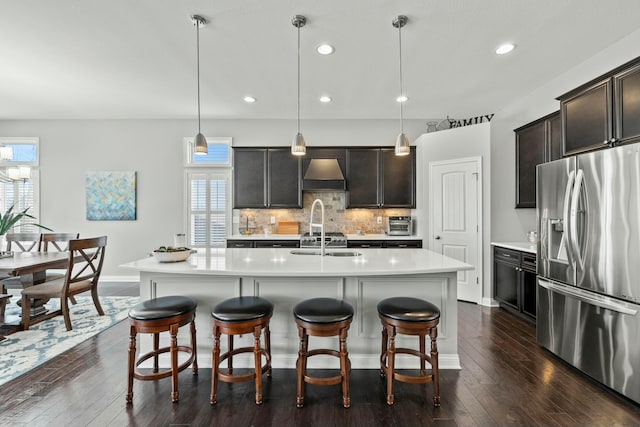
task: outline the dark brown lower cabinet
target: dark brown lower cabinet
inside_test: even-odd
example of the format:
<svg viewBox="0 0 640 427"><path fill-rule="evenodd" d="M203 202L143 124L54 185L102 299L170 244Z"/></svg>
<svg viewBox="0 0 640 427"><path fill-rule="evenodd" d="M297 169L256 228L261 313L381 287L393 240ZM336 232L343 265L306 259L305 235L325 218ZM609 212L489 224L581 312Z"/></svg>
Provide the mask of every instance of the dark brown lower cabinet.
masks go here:
<svg viewBox="0 0 640 427"><path fill-rule="evenodd" d="M422 240L418 239L409 239L405 240L348 240L348 247L351 248L418 248L422 248Z"/></svg>
<svg viewBox="0 0 640 427"><path fill-rule="evenodd" d="M501 307L531 322L535 322L536 314L536 255L497 246L494 246L494 262L493 277L494 297L499 303Z"/></svg>

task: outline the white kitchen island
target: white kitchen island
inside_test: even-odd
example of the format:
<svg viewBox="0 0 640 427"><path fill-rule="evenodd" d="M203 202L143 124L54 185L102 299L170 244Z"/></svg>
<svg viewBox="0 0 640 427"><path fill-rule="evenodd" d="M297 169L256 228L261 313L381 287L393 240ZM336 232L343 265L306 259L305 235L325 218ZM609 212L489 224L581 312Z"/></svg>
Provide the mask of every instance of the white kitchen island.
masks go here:
<svg viewBox="0 0 640 427"><path fill-rule="evenodd" d="M279 248L222 248L191 255L187 261L174 263L160 263L151 257L127 263L120 267L139 271L141 300L168 295L188 295L198 300L196 320L198 347L198 364L202 367L211 367L212 327L211 309L222 300L235 296L252 295L268 298L274 305L274 314L270 322L273 368L295 368L298 348L298 335L292 312L295 304L304 299L318 297L331 297L345 300L353 305L355 313L347 341L349 354L353 368L379 368L381 329L376 307L380 300L394 296L411 296L425 299L437 305L441 311L438 340L440 369L460 369L457 347L457 273L472 269L470 265L425 249L357 249L361 256L345 256L293 255L291 249ZM337 338L322 338L310 337L310 348L324 346L337 347ZM310 367L336 367L338 362L332 358L316 357L310 360ZM417 347L417 337L400 336L397 340L398 345ZM396 363L401 367L417 367L416 359L405 356ZM251 366L253 358L234 357L234 366ZM141 336L140 350L145 351L152 347L150 337ZM236 347L252 344L251 337L244 336L237 340ZM188 342L188 332L179 333L179 342ZM352 249L332 249L333 252L348 252Z"/></svg>

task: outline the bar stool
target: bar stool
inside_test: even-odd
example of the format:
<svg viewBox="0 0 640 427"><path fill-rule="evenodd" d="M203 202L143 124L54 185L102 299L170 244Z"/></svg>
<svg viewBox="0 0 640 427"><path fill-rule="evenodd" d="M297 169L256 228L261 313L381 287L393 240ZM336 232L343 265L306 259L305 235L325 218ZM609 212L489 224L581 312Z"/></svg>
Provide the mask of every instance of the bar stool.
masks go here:
<svg viewBox="0 0 640 427"><path fill-rule="evenodd" d="M407 297L393 297L381 301L377 306L378 313L382 323L382 348L380 361L381 367L381 375L387 378L387 405L394 405L393 381L396 380L408 383L419 384L433 382L433 402L436 407L440 407L437 337L437 327L439 323L440 311L434 304L417 298ZM414 355L420 358L420 375L404 375L395 371L395 356L399 353ZM395 347L395 334L414 335L419 336L419 351L412 349ZM425 352L425 338L428 334L431 339L431 346L430 355ZM427 375L425 368L425 360L431 364L431 374Z"/></svg>
<svg viewBox="0 0 640 427"><path fill-rule="evenodd" d="M156 380L171 376L172 380L171 400L176 403L179 399L178 386L178 374L192 364L193 375L197 375L198 368L197 363L196 329L194 320L197 303L194 299L184 296L166 296L144 301L131 308L128 315L130 320L130 340L128 352L128 391L126 397L127 403L131 403L133 396L133 380ZM136 362L136 333L153 333L153 350L140 356ZM191 346L179 346L177 342L178 328L190 323ZM159 372L158 355L168 352L171 354L171 368ZM148 358L154 358L153 372L149 374L143 374L135 369ZM170 331L171 339L170 346L159 348L159 333ZM178 366L178 352L185 352L189 354L189 358Z"/></svg>
<svg viewBox="0 0 640 427"><path fill-rule="evenodd" d="M350 408L349 376L351 371L346 342L349 328L354 314L353 307L345 301L329 298L315 298L302 301L295 306L293 311L300 338L300 344L296 366L297 374L297 407L301 408L304 404L304 391L305 383L324 386L342 383L343 397L343 408ZM320 354L331 355L340 358L340 375L328 378L312 377L307 375L307 358ZM331 349L320 349L308 350L308 336L328 337L333 336L339 336L339 351Z"/></svg>
<svg viewBox="0 0 640 427"><path fill-rule="evenodd" d="M227 299L215 306L212 311L214 322L213 332L214 336L214 346L212 356L212 365L213 369L210 402L213 406L217 401L217 392L218 380L229 383L245 381L255 379L255 403L259 405L263 403L262 390L262 374L266 372L268 377L271 377L271 357L269 321L273 312L273 303L263 298L252 296L244 296ZM233 355L250 352L254 353L254 371L248 374L233 374ZM254 341L253 347L245 347L234 349L234 335L248 334L253 333ZM228 334L228 351L220 355L220 334ZM220 371L220 364L225 360L229 361L226 375ZM260 342L262 331L264 331L265 346L261 347ZM262 355L266 356L266 363L262 365Z"/></svg>

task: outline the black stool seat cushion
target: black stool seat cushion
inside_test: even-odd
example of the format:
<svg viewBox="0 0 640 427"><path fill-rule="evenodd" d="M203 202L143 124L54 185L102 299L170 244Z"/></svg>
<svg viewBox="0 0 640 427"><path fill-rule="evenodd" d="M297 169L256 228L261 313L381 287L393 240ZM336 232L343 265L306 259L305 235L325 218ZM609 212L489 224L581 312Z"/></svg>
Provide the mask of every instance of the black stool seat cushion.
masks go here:
<svg viewBox="0 0 640 427"><path fill-rule="evenodd" d="M197 302L192 298L184 296L166 296L144 301L131 308L128 315L130 319L139 320L158 320L183 315L195 310L197 306Z"/></svg>
<svg viewBox="0 0 640 427"><path fill-rule="evenodd" d="M440 311L437 306L427 301L421 299L410 297L392 297L379 302L377 306L378 313L382 316L401 321L412 322L429 322L439 319L440 315Z"/></svg>
<svg viewBox="0 0 640 427"><path fill-rule="evenodd" d="M353 308L349 303L341 300L330 298L315 298L302 301L295 306L293 311L296 318L309 323L313 323L324 324L341 322L352 318L354 313Z"/></svg>
<svg viewBox="0 0 640 427"><path fill-rule="evenodd" d="M223 301L215 306L212 311L212 317L218 320L228 322L244 321L253 320L269 316L273 313L273 304L269 301L263 298L252 296L243 296L228 299Z"/></svg>

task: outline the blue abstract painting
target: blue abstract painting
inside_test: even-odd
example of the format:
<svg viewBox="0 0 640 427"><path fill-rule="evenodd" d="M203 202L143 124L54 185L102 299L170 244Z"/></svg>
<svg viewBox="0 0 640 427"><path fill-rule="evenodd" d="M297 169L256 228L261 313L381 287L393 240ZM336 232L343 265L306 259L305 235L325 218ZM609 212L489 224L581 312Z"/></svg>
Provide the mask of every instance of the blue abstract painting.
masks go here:
<svg viewBox="0 0 640 427"><path fill-rule="evenodd" d="M86 173L86 220L136 220L136 171L92 171Z"/></svg>

